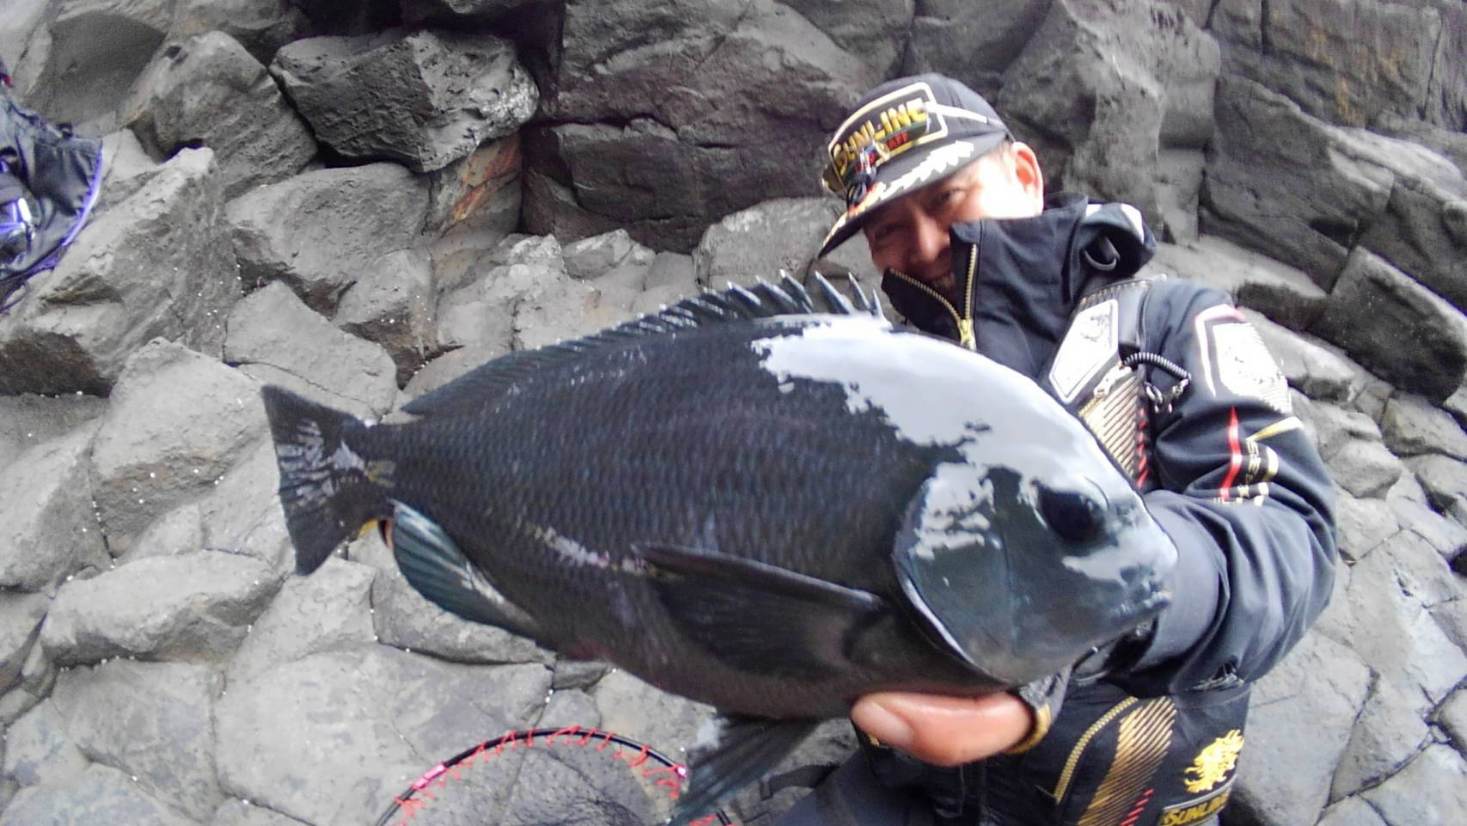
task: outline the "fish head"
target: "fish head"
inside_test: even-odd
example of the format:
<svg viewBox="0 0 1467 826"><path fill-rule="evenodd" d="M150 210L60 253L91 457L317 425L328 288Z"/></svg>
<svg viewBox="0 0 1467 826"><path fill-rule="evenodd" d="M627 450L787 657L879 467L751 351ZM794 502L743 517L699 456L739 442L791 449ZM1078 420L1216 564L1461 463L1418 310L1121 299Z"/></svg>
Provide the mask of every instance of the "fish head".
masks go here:
<svg viewBox="0 0 1467 826"><path fill-rule="evenodd" d="M1157 614L1170 602L1164 583L1177 558L1175 547L1149 513L1128 479L1103 457L1083 456L1093 461L1060 461L1055 450L1021 447L1005 451L1004 461L989 464L955 463L940 465L911 504L894 556L899 582L920 623L938 645L979 672L1010 685L1020 685L1060 671L1097 647L1120 637Z"/></svg>

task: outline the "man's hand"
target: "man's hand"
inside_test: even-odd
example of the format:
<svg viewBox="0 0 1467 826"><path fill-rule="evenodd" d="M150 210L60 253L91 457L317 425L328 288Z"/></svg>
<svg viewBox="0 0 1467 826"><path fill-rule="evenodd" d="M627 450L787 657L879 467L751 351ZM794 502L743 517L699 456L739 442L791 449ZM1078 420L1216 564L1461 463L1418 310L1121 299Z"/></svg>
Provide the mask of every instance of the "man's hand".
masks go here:
<svg viewBox="0 0 1467 826"><path fill-rule="evenodd" d="M977 697L951 697L918 693L880 692L861 697L850 712L852 719L858 727L884 744L908 753L922 761L940 766L954 766L983 759L1007 751L1025 740L1034 725L1034 715L1029 706L1012 694L1001 693Z"/></svg>

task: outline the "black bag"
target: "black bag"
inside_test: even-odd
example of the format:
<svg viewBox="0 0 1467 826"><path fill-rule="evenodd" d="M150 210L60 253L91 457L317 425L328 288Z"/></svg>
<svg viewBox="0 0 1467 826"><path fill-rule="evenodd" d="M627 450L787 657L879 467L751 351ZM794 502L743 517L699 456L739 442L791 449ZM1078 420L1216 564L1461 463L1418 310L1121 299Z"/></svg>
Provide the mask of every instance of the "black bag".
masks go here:
<svg viewBox="0 0 1467 826"><path fill-rule="evenodd" d="M77 235L97 197L103 168L101 140L76 137L67 126L53 126L42 117L18 105L0 88L0 315L19 300L17 294L30 278L57 265L65 248ZM9 85L9 75L0 61L0 87Z"/></svg>

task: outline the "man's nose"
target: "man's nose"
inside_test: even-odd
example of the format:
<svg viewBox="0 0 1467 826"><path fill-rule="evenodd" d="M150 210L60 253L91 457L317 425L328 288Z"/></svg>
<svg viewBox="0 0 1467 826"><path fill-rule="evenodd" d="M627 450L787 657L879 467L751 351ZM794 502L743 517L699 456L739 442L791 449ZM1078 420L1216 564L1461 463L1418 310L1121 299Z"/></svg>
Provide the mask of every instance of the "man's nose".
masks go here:
<svg viewBox="0 0 1467 826"><path fill-rule="evenodd" d="M908 264L914 275L919 274L929 277L939 276L946 273L932 271L939 266L945 268L945 255L950 243L948 229L943 223L927 215L920 215L914 223L913 232L912 259Z"/></svg>

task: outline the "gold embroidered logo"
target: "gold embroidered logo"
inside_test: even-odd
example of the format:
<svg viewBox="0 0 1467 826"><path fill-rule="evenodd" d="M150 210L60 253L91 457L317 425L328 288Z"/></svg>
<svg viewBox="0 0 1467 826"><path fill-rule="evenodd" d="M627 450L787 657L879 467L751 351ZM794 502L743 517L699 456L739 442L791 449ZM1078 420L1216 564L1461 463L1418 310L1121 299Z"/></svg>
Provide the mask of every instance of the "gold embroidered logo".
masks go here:
<svg viewBox="0 0 1467 826"><path fill-rule="evenodd" d="M1188 792L1198 793L1210 790L1227 778L1235 768L1237 758L1243 747L1245 741L1240 730L1233 729L1204 748L1198 755L1191 766L1184 773L1184 784Z"/></svg>

